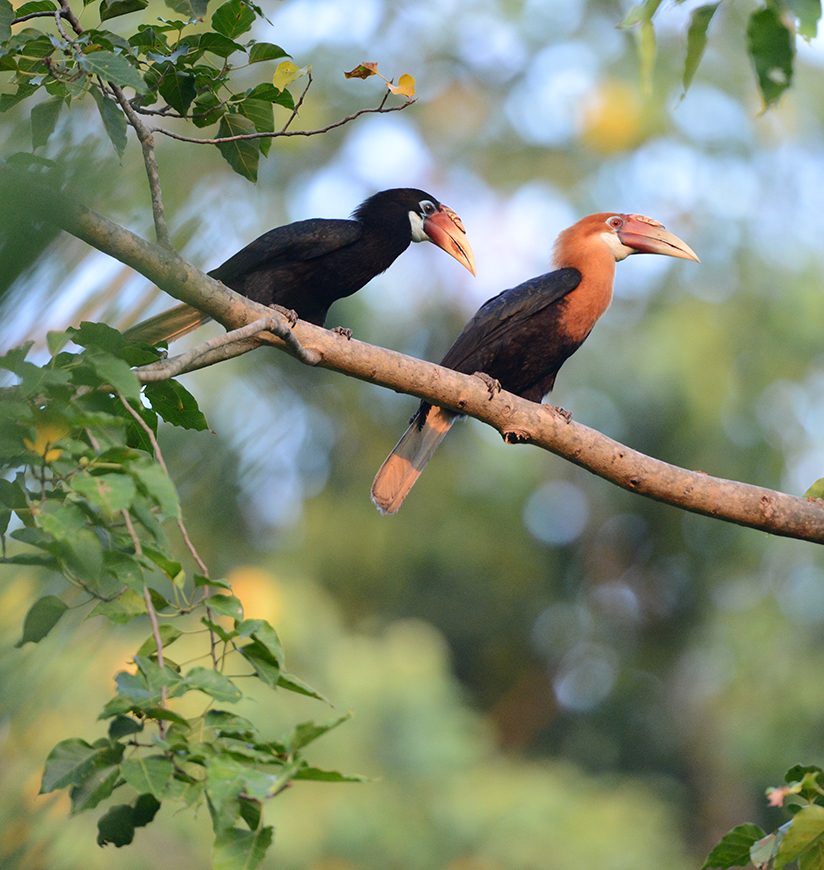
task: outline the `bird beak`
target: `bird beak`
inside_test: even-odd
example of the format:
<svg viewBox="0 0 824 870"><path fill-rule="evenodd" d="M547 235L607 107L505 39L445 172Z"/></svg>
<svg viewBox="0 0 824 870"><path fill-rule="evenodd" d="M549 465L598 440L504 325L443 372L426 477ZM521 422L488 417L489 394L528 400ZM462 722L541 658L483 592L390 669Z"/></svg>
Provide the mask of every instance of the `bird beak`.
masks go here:
<svg viewBox="0 0 824 870"><path fill-rule="evenodd" d="M474 276L476 275L474 256L461 220L457 214L449 207L441 204L439 210L433 215L425 219L423 223L423 229L429 239L440 248L459 262Z"/></svg>
<svg viewBox="0 0 824 870"><path fill-rule="evenodd" d="M617 231L618 237L623 245L632 249L634 253L650 253L666 255L700 262L699 258L691 248L682 240L668 231L660 224L650 219L637 216L630 216L625 222L623 227Z"/></svg>

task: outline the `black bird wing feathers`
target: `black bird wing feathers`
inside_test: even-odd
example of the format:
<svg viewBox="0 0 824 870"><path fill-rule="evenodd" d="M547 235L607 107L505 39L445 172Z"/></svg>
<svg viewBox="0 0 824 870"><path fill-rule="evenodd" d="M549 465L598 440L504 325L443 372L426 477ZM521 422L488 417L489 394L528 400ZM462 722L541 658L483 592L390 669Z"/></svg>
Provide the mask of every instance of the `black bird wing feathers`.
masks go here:
<svg viewBox="0 0 824 870"><path fill-rule="evenodd" d="M505 369L528 359L542 356L539 348L530 349L532 343L545 343L553 337L545 333L554 318L552 307L578 287L582 276L577 269L565 268L531 279L488 300L467 324L441 362L443 366L467 373L482 371L501 380L504 388L517 390L517 384L507 385L508 373Z"/></svg>
<svg viewBox="0 0 824 870"><path fill-rule="evenodd" d="M313 260L350 245L359 240L363 232L363 225L358 221L343 219L309 219L274 228L258 238L208 274L226 283L251 272L272 268L289 263Z"/></svg>

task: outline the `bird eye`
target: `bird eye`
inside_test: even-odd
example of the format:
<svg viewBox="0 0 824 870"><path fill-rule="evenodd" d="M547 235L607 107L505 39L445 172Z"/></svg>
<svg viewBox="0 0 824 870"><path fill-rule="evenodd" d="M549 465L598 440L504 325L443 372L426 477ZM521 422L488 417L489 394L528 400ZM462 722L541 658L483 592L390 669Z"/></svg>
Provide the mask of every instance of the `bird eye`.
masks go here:
<svg viewBox="0 0 824 870"><path fill-rule="evenodd" d="M427 216L431 216L436 212L436 208L432 202L428 200L424 200L419 203L420 208L423 215Z"/></svg>
<svg viewBox="0 0 824 870"><path fill-rule="evenodd" d="M616 230L620 229L624 224L623 218L616 216L612 216L606 220L607 225Z"/></svg>

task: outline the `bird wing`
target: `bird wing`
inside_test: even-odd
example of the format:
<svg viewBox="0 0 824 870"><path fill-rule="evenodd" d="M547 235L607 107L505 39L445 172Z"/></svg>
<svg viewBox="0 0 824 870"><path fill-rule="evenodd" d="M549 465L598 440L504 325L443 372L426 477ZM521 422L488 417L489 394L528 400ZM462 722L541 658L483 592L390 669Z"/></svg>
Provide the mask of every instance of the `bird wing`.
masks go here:
<svg viewBox="0 0 824 870"><path fill-rule="evenodd" d="M258 238L208 274L226 283L255 271L283 263L312 260L350 245L361 237L363 229L359 221L343 219L309 219L273 229Z"/></svg>
<svg viewBox="0 0 824 870"><path fill-rule="evenodd" d="M477 370L483 371L487 356L494 356L495 350L508 335L515 335L534 316L565 297L581 283L581 273L575 268L563 268L529 280L515 287L506 290L486 302L466 325L441 362L443 366L467 373L471 373Z"/></svg>

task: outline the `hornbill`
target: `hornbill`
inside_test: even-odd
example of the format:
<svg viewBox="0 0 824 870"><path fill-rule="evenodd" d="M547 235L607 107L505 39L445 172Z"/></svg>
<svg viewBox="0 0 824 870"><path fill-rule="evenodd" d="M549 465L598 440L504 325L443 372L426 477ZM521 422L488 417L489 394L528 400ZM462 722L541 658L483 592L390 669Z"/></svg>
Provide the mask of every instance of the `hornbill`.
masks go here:
<svg viewBox="0 0 824 870"><path fill-rule="evenodd" d="M611 302L616 263L635 253L654 253L699 261L690 247L655 220L641 215L605 212L589 215L562 232L555 243L552 261L555 271L529 280L488 300L469 321L442 360L441 365L465 373L483 376L492 391L501 388L538 403L552 390L560 366L578 349ZM382 513L395 514L459 414L422 401L407 430L378 471L372 486L372 500Z"/></svg>
<svg viewBox="0 0 824 870"><path fill-rule="evenodd" d="M332 303L357 291L389 267L412 242L431 241L475 274L473 254L460 218L453 210L422 190L409 188L383 190L360 203L350 219L309 219L278 227L262 235L208 274L256 302L292 309L301 319L322 326ZM208 320L208 316L185 303L135 326L125 332L128 338L153 344L182 336Z"/></svg>

